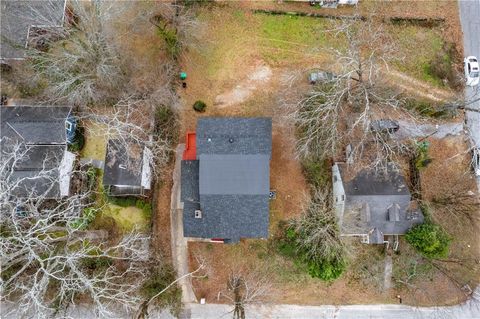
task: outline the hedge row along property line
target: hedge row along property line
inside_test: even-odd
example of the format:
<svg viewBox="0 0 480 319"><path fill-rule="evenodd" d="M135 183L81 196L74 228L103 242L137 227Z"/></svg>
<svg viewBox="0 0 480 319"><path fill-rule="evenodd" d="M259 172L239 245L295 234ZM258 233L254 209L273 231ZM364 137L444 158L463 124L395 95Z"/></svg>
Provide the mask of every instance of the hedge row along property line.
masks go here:
<svg viewBox="0 0 480 319"><path fill-rule="evenodd" d="M321 13L313 13L297 11L268 10L264 9L253 9L252 11L255 13L259 13L275 15L301 16L304 17L325 18L330 19L349 19L366 21L367 17L360 15L353 16L343 15L336 15ZM390 22L398 24L403 23L407 23L429 28L436 27L440 26L445 23L445 18L433 18L411 17L391 17L389 18L384 18L383 21L386 22Z"/></svg>
<svg viewBox="0 0 480 319"><path fill-rule="evenodd" d="M355 16L335 15L319 13L313 13L294 11L269 10L261 9L254 9L253 12L255 13L259 13L275 15L301 16L304 17L324 18L333 19L347 19L360 20L365 21L367 17L361 16Z"/></svg>

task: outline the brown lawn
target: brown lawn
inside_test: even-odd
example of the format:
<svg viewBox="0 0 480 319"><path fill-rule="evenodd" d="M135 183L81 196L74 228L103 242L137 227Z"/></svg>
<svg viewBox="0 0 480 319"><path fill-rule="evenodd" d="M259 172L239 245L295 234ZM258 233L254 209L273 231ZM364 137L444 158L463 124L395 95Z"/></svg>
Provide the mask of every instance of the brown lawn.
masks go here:
<svg viewBox="0 0 480 319"><path fill-rule="evenodd" d="M308 196L308 187L303 176L300 164L294 154L294 138L291 127L284 120L284 102L304 92L305 87L289 87L287 79L292 76L305 76L305 69L314 66L328 66L328 58L316 51L315 46L334 40L326 36L306 35L296 30L305 30L305 26L327 28L330 22L296 19L291 23L280 18L253 14L249 9L265 7L301 8L305 10L313 10L308 6L288 3L278 4L263 2L243 2L199 8L199 19L202 23L203 34L195 47L189 48L181 58L181 70L187 72L187 89L179 88L182 100L181 113L182 124L180 142L184 142L185 132L195 130L197 118L201 116L269 116L273 118L273 149L271 167L271 188L277 190L277 198L271 202L270 218L271 222L269 240L243 240L240 244L233 245L193 242L189 242L190 267L195 270L198 255L206 259L208 266L207 278L192 279L197 298L206 298L207 302L227 302L223 298L218 299L218 293L225 290L228 277L231 271L246 270L267 273L272 285L268 300L276 303L309 304L397 303L396 295L401 294L404 302L412 304L452 304L464 299L464 294L459 291L457 283L435 268L415 281L415 285L433 294L412 293L400 284L383 293L377 283L383 280L383 252L376 247L370 247L353 242L349 244L351 252L349 269L341 278L332 283L326 283L312 278L292 261L280 255L275 248L274 236L277 231L278 223L300 215L302 205ZM404 10L398 1L390 2L393 14L409 15L423 8L425 16L437 17L438 12L456 12L456 6L450 2L434 3L431 8L419 2ZM157 224L156 233L168 225L167 216L168 208L164 201L169 202L167 191L171 186L167 181L160 191L158 198L162 221ZM394 267L399 267L418 257L415 252L410 251L406 243L402 243L400 255L394 257ZM248 77L264 65L271 70L270 76L261 81L253 81ZM196 100L204 100L208 106L205 113L196 113L191 107ZM227 96L238 99L237 103L225 107L218 103L218 96ZM445 15L452 24L450 28L458 27L458 21ZM369 275L364 271L374 264L376 269ZM445 157L438 157L431 165L445 161ZM344 8L337 12L345 14L349 9ZM458 166L466 170L463 160ZM472 253L479 250L475 246L471 246ZM465 282L466 277L462 277L458 282ZM372 1L365 1L366 5L371 5ZM285 38L283 34L295 34ZM165 233L161 240L167 240Z"/></svg>

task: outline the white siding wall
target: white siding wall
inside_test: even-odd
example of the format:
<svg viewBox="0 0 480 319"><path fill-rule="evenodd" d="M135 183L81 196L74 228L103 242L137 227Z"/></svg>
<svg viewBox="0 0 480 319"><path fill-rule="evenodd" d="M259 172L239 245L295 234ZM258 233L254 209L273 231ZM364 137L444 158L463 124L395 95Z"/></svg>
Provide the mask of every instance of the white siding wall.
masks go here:
<svg viewBox="0 0 480 319"><path fill-rule="evenodd" d="M332 165L332 173L333 193L333 197L334 205L336 213L338 219L339 227L341 227L342 223L342 219L344 211L345 205L345 200L346 198L342 180L339 169L337 164Z"/></svg>
<svg viewBox="0 0 480 319"><path fill-rule="evenodd" d="M60 197L69 196L69 192L71 173L73 169L75 158L76 157L74 153L69 152L65 149L64 155L60 164L59 169L59 177L60 193Z"/></svg>
<svg viewBox="0 0 480 319"><path fill-rule="evenodd" d="M150 164L153 160L153 155L151 151L146 147L144 147L143 154L142 172L141 179L141 186L145 189L149 190L151 187L151 169Z"/></svg>

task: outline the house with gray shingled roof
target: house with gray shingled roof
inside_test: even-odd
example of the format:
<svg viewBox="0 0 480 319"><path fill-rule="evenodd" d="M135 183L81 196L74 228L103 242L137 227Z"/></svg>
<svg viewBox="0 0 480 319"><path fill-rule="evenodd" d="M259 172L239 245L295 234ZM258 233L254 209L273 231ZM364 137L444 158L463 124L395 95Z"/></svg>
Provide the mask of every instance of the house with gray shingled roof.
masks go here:
<svg viewBox="0 0 480 319"><path fill-rule="evenodd" d="M1 115L0 140L2 161L12 161L13 169L9 177L9 182L15 185L12 194L19 197L24 197L34 195L41 195L47 198L57 198L70 195L70 175L74 165L75 155L67 150L68 136L73 137L71 133L75 126L71 113L71 107L31 106L0 106ZM16 154L24 154L14 164L10 155L15 147L20 147Z"/></svg>
<svg viewBox="0 0 480 319"><path fill-rule="evenodd" d="M333 186L333 197L335 209L340 230L341 236L355 236L360 237L363 243L372 244L382 244L387 242L386 236L394 236L394 244L398 242L398 235L403 235L413 226L423 222L423 215L412 200L411 195L405 180L395 165L390 164L385 172L375 172L366 168L353 176L349 176L347 163L335 163L332 168Z"/></svg>
<svg viewBox="0 0 480 319"><path fill-rule="evenodd" d="M198 120L196 133L189 133L187 140L187 146L181 164L181 201L183 205L183 220L184 236L198 238L222 240L227 243L236 243L242 238L267 238L269 225L269 194L270 164L272 145L272 123L270 118L233 118L202 118Z"/></svg>
<svg viewBox="0 0 480 319"><path fill-rule="evenodd" d="M110 196L134 196L143 197L148 195L151 188L152 173L150 164L153 158L153 154L149 148L136 142L132 141L126 143L116 139L109 139L107 146L104 169L103 184Z"/></svg>
<svg viewBox="0 0 480 319"><path fill-rule="evenodd" d="M20 60L25 58L25 50L28 46L32 34L46 34L45 30L60 28L63 26L65 18L66 0L2 0L0 4L0 22L1 26L0 37L0 58L2 61L9 60Z"/></svg>

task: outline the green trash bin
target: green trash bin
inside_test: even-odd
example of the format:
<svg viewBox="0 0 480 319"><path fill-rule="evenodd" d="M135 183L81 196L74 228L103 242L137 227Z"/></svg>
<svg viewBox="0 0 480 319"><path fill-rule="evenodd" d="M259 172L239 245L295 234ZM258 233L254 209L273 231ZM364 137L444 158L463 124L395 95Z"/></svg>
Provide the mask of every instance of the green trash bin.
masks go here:
<svg viewBox="0 0 480 319"><path fill-rule="evenodd" d="M187 74L185 72L181 72L180 74L180 78L182 81L186 79L187 78Z"/></svg>

